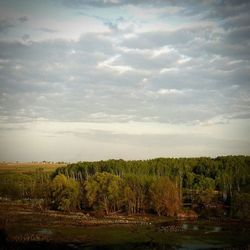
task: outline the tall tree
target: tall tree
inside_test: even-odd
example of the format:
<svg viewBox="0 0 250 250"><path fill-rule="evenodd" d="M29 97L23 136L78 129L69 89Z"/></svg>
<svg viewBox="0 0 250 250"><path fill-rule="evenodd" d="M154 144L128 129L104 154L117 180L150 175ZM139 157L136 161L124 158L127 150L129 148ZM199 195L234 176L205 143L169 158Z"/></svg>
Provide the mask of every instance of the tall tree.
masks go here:
<svg viewBox="0 0 250 250"><path fill-rule="evenodd" d="M69 211L76 208L78 205L79 199L78 201L79 193L79 183L76 181L72 179L67 178L64 174L59 174L54 178L52 182L51 187L52 200L54 208L55 208L62 211Z"/></svg>
<svg viewBox="0 0 250 250"><path fill-rule="evenodd" d="M122 200L121 196L121 192L122 180L120 177L106 172L102 172L102 173L97 172L96 174L86 180L84 184L86 192L86 196L90 206L92 206L98 209L103 209L106 213L107 215L110 211L114 211L120 208Z"/></svg>
<svg viewBox="0 0 250 250"><path fill-rule="evenodd" d="M167 177L161 177L156 179L155 180L151 186L150 191L153 208L154 208L158 215L164 215L171 216L176 215L180 208L180 202L178 190L173 182Z"/></svg>

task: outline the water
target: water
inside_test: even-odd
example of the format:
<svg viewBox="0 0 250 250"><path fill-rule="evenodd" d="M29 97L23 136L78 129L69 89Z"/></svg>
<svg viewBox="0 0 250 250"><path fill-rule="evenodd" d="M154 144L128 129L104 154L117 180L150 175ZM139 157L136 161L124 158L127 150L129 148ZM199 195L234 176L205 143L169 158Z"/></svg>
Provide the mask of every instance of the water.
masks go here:
<svg viewBox="0 0 250 250"><path fill-rule="evenodd" d="M39 234L48 235L52 235L53 233L50 229L44 228L38 231Z"/></svg>
<svg viewBox="0 0 250 250"><path fill-rule="evenodd" d="M94 250L129 250L134 249L138 250L159 249L159 250L174 249L250 249L250 230L247 223L221 224L212 223L201 221L175 221L173 222L167 222L155 225L114 225L84 226L56 225L44 228L37 229L36 232L47 239L42 245L36 242L30 243L26 243L29 249L71 249Z"/></svg>
<svg viewBox="0 0 250 250"><path fill-rule="evenodd" d="M213 225L198 222L184 222L180 223L178 222L163 224L156 226L140 228L140 229L134 231L134 237L139 240L136 242L131 242L127 238L128 242L124 242L124 244L119 244L96 246L81 246L77 249L97 250L101 249L114 250L119 249L123 250L132 249L157 249L161 250L170 249L228 249L249 249L250 244L249 229L241 225ZM117 233L119 233L119 229L117 229ZM144 234L144 238L140 237Z"/></svg>

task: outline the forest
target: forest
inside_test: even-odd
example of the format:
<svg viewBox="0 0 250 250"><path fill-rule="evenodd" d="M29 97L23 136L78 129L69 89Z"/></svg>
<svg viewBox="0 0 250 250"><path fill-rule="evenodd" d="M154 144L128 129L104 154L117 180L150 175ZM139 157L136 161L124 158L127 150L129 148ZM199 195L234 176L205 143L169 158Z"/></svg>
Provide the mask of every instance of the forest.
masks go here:
<svg viewBox="0 0 250 250"><path fill-rule="evenodd" d="M202 218L218 217L249 218L250 214L250 156L224 156L213 158L206 157L192 158L159 158L147 160L113 160L90 162L78 162L59 167L52 171L46 171L41 167L34 171L16 172L0 171L0 199L23 200L31 200L35 208L42 210L51 209L67 212L80 211L94 212L102 214L122 213L129 214L156 214L162 216L176 216L191 211Z"/></svg>

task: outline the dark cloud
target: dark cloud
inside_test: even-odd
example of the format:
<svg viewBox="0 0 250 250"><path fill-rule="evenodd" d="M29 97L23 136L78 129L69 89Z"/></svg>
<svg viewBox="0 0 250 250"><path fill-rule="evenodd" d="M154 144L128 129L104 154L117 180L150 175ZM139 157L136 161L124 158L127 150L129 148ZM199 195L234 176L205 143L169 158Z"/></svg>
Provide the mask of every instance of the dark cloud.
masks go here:
<svg viewBox="0 0 250 250"><path fill-rule="evenodd" d="M250 8L250 4L249 1L218 1L217 3L212 1L207 5L204 6L210 8L210 10L208 13L207 18L223 18L221 19L229 18L245 13L249 13Z"/></svg>
<svg viewBox="0 0 250 250"><path fill-rule="evenodd" d="M0 19L0 33L2 32L6 32L11 28L14 26L9 20L5 19Z"/></svg>
<svg viewBox="0 0 250 250"><path fill-rule="evenodd" d="M22 23L27 22L29 20L27 16L23 16L17 19Z"/></svg>
<svg viewBox="0 0 250 250"><path fill-rule="evenodd" d="M228 42L232 44L236 44L238 45L245 46L249 45L250 39L250 24L249 22L249 26L244 27L240 27L236 29L234 29L228 32L225 37L225 42Z"/></svg>
<svg viewBox="0 0 250 250"><path fill-rule="evenodd" d="M249 11L248 11L241 13L237 13L239 14L232 17L227 18L221 21L220 24L223 28L227 30L230 29L234 29L240 27L246 27L250 25L250 20Z"/></svg>

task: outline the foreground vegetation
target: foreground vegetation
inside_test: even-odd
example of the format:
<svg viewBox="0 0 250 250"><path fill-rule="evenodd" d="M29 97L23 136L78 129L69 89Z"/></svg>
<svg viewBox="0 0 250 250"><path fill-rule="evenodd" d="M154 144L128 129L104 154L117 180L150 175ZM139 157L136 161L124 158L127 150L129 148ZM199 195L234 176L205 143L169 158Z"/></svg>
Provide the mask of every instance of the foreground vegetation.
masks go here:
<svg viewBox="0 0 250 250"><path fill-rule="evenodd" d="M42 166L32 171L32 167L26 171L8 171L8 165L0 166L0 195L2 199L31 200L38 209L42 210L51 209L65 211L71 211L82 210L108 214L116 212L131 214L143 214L147 213L170 216L185 216L197 214L202 217L220 217L227 216L239 218L249 218L250 206L250 156L227 156L214 158L163 158L141 161L132 161L114 160L94 162L81 162L67 165L51 166L50 171Z"/></svg>
<svg viewBox="0 0 250 250"><path fill-rule="evenodd" d="M33 205L32 201L0 201L0 249L86 249L90 250L105 249L109 250L122 249L126 250L135 249L158 249L162 250L169 249L249 249L250 238L250 224L237 220L188 220L190 221L176 220L173 218L146 214L125 215L121 214L99 216L95 213L72 212L68 213L50 210L42 211L37 210Z"/></svg>

